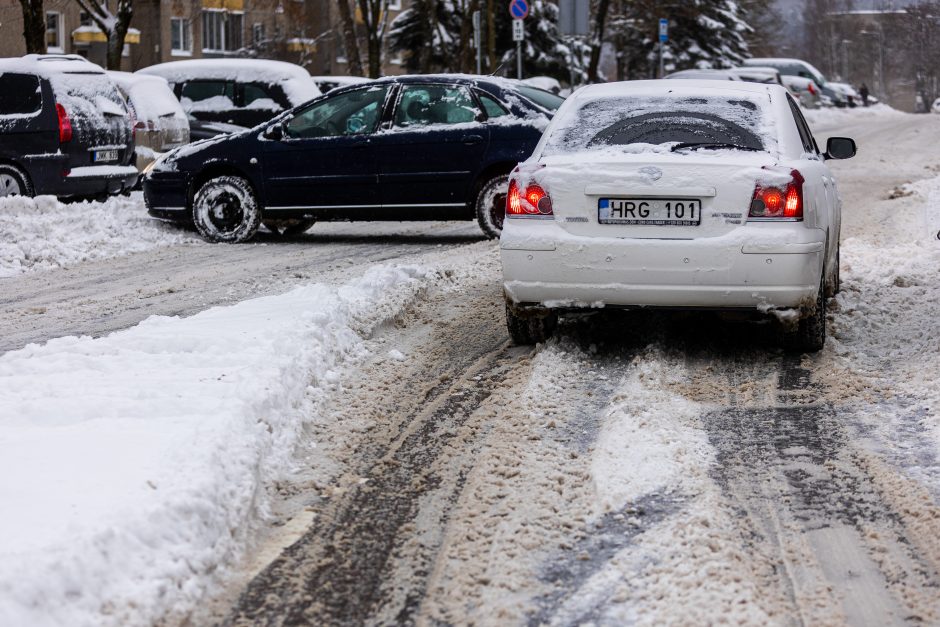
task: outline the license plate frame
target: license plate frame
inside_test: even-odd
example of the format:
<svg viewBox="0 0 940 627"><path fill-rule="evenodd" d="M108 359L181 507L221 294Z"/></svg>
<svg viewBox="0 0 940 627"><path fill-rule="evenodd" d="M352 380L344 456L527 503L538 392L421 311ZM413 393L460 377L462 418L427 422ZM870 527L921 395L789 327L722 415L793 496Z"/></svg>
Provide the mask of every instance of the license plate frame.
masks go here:
<svg viewBox="0 0 940 627"><path fill-rule="evenodd" d="M665 197L634 197L603 197L598 199L598 223L608 225L688 226L697 226L701 224L702 202L699 198Z"/></svg>
<svg viewBox="0 0 940 627"><path fill-rule="evenodd" d="M119 151L116 149L107 149L103 150L97 150L93 151L93 163L103 163L117 162L119 159Z"/></svg>

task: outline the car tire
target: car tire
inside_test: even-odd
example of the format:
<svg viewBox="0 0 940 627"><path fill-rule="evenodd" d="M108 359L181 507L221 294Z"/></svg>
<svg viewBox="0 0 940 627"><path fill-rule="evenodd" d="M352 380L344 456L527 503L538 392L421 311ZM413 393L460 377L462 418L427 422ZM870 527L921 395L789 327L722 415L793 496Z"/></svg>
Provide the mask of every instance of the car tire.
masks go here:
<svg viewBox="0 0 940 627"><path fill-rule="evenodd" d="M506 306L506 317L508 330L513 343L517 345L530 345L545 341L551 337L557 325L558 318L557 313L549 309L534 311L528 311L523 314L511 303L507 299Z"/></svg>
<svg viewBox="0 0 940 627"><path fill-rule="evenodd" d="M480 187L475 200L475 211L478 223L484 234L489 238L494 239L499 238L502 230L505 213L506 197L508 193L509 174L501 174L485 180Z"/></svg>
<svg viewBox="0 0 940 627"><path fill-rule="evenodd" d="M801 318L793 329L784 331L784 345L787 350L794 352L817 352L824 347L826 339L827 300L825 287L823 282L821 282L816 301L814 305L805 309Z"/></svg>
<svg viewBox="0 0 940 627"><path fill-rule="evenodd" d="M240 243L248 240L255 235L261 223L261 210L251 186L248 181L241 177L228 175L215 177L205 182L195 194L193 204L193 220L197 230L204 239L211 242Z"/></svg>
<svg viewBox="0 0 940 627"><path fill-rule="evenodd" d="M282 220L268 220L261 222L272 234L287 237L297 236L306 232L316 223L316 219L284 219Z"/></svg>
<svg viewBox="0 0 940 627"><path fill-rule="evenodd" d="M14 196L17 195L30 197L34 197L34 191L26 173L18 167L11 164L0 164L0 197Z"/></svg>

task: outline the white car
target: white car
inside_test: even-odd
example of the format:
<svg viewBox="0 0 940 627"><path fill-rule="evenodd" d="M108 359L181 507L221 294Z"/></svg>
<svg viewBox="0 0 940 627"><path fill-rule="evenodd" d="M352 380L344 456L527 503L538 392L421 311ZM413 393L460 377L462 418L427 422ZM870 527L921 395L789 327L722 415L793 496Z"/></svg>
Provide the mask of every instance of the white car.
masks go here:
<svg viewBox="0 0 940 627"><path fill-rule="evenodd" d="M825 342L825 299L839 289L840 198L826 160L855 156L854 140L830 137L825 154L820 153L799 108L783 87L735 81L638 81L586 86L564 102L533 152L510 176L505 220L500 242L509 331L516 344L539 342L550 336L560 313L603 307L651 307L748 311L762 315L774 314L783 324L787 345L800 350L818 351Z"/></svg>
<svg viewBox="0 0 940 627"><path fill-rule="evenodd" d="M781 75L783 84L803 107L811 109L819 108L823 101L823 97L822 92L813 80L796 76L788 75Z"/></svg>
<svg viewBox="0 0 940 627"><path fill-rule="evenodd" d="M135 120L135 142L136 166L141 171L162 154L190 142L190 129L188 119L181 105L170 89L166 80L161 77L115 71L107 71L108 75L114 82L126 100Z"/></svg>

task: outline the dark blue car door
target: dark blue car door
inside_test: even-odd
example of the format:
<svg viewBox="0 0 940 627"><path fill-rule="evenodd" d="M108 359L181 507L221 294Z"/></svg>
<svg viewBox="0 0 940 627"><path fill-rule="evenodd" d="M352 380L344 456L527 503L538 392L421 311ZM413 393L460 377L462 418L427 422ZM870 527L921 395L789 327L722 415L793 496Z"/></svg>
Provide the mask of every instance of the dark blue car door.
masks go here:
<svg viewBox="0 0 940 627"><path fill-rule="evenodd" d="M373 149L374 132L384 111L388 85L381 85L347 91L315 101L297 109L282 124L284 138L264 140L265 205L267 210L314 208L376 208L380 203L377 191L378 168Z"/></svg>
<svg viewBox="0 0 940 627"><path fill-rule="evenodd" d="M490 129L481 121L484 116L466 86L451 84L405 84L400 87L390 124L375 136L375 153L379 163L379 184L383 213L410 208L460 208L466 205L476 178L481 169L490 139Z"/></svg>

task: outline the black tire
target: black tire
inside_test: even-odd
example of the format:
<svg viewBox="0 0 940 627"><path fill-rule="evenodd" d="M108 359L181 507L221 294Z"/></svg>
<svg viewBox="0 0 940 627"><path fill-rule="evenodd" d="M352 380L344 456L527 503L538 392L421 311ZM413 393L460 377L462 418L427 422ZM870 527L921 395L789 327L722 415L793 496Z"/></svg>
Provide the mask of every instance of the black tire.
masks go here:
<svg viewBox="0 0 940 627"><path fill-rule="evenodd" d="M26 173L18 167L11 164L0 164L0 197L4 197L20 195L22 196L33 197L34 193L30 180Z"/></svg>
<svg viewBox="0 0 940 627"><path fill-rule="evenodd" d="M297 236L306 232L316 223L316 219L305 219L300 218L296 219L266 220L261 222L272 234L287 237Z"/></svg>
<svg viewBox="0 0 940 627"><path fill-rule="evenodd" d="M205 182L196 193L193 202L193 221L197 230L204 239L211 242L239 243L251 239L260 227L261 211L251 185L242 177L226 175L213 178Z"/></svg>
<svg viewBox="0 0 940 627"><path fill-rule="evenodd" d="M537 312L526 312L525 315L520 315L512 304L507 301L506 306L506 317L508 330L513 343L517 345L530 345L545 341L551 337L557 325L557 313L548 309Z"/></svg>
<svg viewBox="0 0 940 627"><path fill-rule="evenodd" d="M500 174L485 180L478 191L475 201L475 211L478 223L481 229L487 237L492 239L499 238L502 230L505 214L506 198L508 194L508 174Z"/></svg>
<svg viewBox="0 0 940 627"><path fill-rule="evenodd" d="M827 300L823 283L821 283L815 304L805 309L801 318L793 330L784 330L784 346L787 350L795 352L817 352L824 347L826 339L826 328Z"/></svg>

